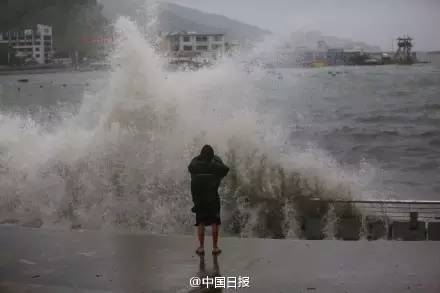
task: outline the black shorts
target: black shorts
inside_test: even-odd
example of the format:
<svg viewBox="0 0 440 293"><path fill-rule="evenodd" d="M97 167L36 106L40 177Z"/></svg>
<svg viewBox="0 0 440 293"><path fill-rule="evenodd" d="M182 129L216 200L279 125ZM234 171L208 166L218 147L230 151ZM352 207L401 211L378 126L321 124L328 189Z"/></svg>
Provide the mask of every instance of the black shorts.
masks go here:
<svg viewBox="0 0 440 293"><path fill-rule="evenodd" d="M215 203L207 205L200 205L196 211L196 222L195 226L202 224L206 226L214 224L221 225L220 212L220 202L219 200L215 202Z"/></svg>
<svg viewBox="0 0 440 293"><path fill-rule="evenodd" d="M219 214L210 214L196 213L196 222L195 226L200 226L198 225L202 224L205 226L213 225L214 224L221 225L221 221L220 216Z"/></svg>

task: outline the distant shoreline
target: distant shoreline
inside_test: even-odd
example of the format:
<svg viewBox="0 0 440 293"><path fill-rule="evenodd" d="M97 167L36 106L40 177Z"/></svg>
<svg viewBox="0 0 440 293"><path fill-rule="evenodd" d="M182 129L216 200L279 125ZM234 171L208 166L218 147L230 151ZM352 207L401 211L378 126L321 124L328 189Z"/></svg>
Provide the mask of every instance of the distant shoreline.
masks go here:
<svg viewBox="0 0 440 293"><path fill-rule="evenodd" d="M68 66L70 67L65 66L59 67L61 66L54 67L52 66L50 67L0 67L0 76L19 75L45 74L48 73L58 73L81 72L87 72L99 70L98 68L83 67L78 69L74 69L74 67Z"/></svg>
<svg viewBox="0 0 440 293"><path fill-rule="evenodd" d="M55 73L70 72L74 72L74 70L72 69L34 69L32 70L12 70L8 71L0 70L0 76L20 75L24 75L22 74L29 75L36 74Z"/></svg>
<svg viewBox="0 0 440 293"><path fill-rule="evenodd" d="M3 66L5 67L0 66L0 75L10 75L31 74L55 73L60 72L67 72L74 71L74 68L70 66L59 65L55 66L51 65L46 65L48 66L23 66L17 67Z"/></svg>

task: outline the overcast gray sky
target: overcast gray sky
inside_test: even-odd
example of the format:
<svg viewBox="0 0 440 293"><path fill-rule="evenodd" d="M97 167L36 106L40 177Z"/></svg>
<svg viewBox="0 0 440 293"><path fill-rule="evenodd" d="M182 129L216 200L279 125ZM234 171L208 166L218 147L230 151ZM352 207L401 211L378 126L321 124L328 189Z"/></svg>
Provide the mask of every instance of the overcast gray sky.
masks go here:
<svg viewBox="0 0 440 293"><path fill-rule="evenodd" d="M385 49L391 49L392 40L400 35L409 34L415 39L416 50L440 50L440 0L168 0L175 3L205 11L224 15L237 20L256 25L276 32L285 33L298 30L319 30L325 34L341 37L348 37L357 41L364 41L372 45L378 45Z"/></svg>

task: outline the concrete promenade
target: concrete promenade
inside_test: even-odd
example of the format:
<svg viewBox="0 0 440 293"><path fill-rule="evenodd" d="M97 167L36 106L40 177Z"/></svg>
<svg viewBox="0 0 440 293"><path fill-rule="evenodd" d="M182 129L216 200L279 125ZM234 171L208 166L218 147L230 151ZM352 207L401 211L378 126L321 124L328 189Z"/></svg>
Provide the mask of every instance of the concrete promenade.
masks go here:
<svg viewBox="0 0 440 293"><path fill-rule="evenodd" d="M228 277L250 276L250 288L226 289L222 292L273 292L298 293L302 292L325 293L365 292L378 293L390 293L407 292L440 293L440 242L420 241L416 242L396 241L312 241L226 238L221 240L223 254L218 257L218 268L214 269L213 258L207 248L204 266L194 254L195 238L187 236L156 236L141 234L120 234L92 231L58 231L7 226L0 226L0 293L35 292L39 293L104 292L154 293L165 292L221 292L220 290L199 290L191 288L189 284L190 278L207 274ZM212 243L208 239L206 248Z"/></svg>

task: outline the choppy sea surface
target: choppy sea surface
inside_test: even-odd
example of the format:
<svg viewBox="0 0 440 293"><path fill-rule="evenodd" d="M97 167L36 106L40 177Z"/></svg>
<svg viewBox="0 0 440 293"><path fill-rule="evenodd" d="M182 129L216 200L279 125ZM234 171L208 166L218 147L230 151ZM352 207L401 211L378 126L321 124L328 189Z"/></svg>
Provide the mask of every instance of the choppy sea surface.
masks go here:
<svg viewBox="0 0 440 293"><path fill-rule="evenodd" d="M286 70L280 71L284 78L273 88L274 92L268 100L277 110L279 116L284 116L291 130L291 139L297 143L311 143L328 152L339 162L355 166L363 162L373 165L377 170L377 188L391 192L396 197L406 199L440 199L440 68L430 65L410 66L345 67L303 71L299 70Z"/></svg>
<svg viewBox="0 0 440 293"><path fill-rule="evenodd" d="M440 199L440 68L430 65L411 66L333 67L318 69L288 69L272 70L254 85L263 89L266 96L259 106L259 110L270 113L279 119L289 131L292 144L303 146L315 145L328 153L341 163L356 166L364 162L374 165L378 170L377 188L393 192L396 197L404 199ZM101 72L87 72L9 76L0 76L1 109L3 113L14 112L30 114L42 124L60 117L60 108L64 111L61 115L73 115L81 103L85 92L91 93L96 92L105 84L109 73ZM29 83L19 83L18 79L29 79Z"/></svg>

